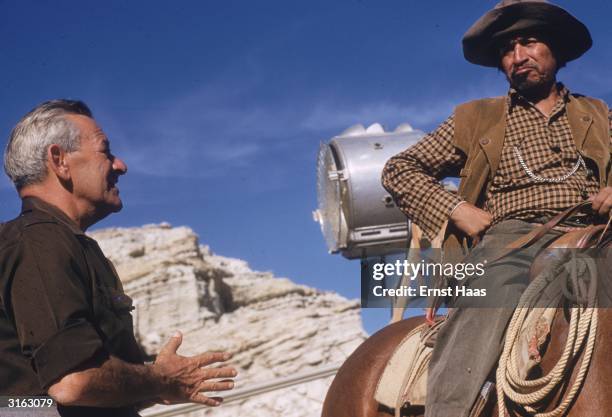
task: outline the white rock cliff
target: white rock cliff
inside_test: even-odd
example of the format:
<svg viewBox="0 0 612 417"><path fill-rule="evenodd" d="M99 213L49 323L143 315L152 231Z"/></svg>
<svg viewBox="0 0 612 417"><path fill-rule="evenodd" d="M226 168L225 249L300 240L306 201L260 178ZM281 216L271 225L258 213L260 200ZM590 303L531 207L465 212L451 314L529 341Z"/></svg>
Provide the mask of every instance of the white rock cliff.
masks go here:
<svg viewBox="0 0 612 417"><path fill-rule="evenodd" d="M157 415L237 417L315 417L320 415L323 399L333 376L311 375L341 363L367 337L361 325L358 302L345 299L339 295L296 284L287 279L274 277L271 273L252 271L244 261L215 255L205 246L200 246L192 229L161 224L134 228L114 228L95 231L92 235L115 266L127 292L135 301L134 321L137 338L148 354L155 354L174 331L181 330L185 337L179 353L188 355L210 350L225 350L235 353L232 362L239 370L235 392L240 394L216 409L180 406L167 408L160 405L144 411L142 415ZM302 381L288 386L287 380L292 378Z"/></svg>

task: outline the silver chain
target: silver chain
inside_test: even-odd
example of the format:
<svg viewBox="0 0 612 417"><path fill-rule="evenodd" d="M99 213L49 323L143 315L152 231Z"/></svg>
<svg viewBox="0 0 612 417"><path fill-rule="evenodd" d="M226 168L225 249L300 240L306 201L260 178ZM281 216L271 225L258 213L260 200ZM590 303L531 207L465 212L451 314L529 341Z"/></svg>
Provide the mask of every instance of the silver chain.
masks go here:
<svg viewBox="0 0 612 417"><path fill-rule="evenodd" d="M520 165L529 177L536 182L556 183L560 183L565 181L575 173L581 165L586 171L586 166L582 156L578 153L578 158L576 163L572 169L564 175L560 177L552 178L547 178L536 175L533 172L527 165L524 160L518 148L514 145L513 149L516 156L518 160Z"/></svg>

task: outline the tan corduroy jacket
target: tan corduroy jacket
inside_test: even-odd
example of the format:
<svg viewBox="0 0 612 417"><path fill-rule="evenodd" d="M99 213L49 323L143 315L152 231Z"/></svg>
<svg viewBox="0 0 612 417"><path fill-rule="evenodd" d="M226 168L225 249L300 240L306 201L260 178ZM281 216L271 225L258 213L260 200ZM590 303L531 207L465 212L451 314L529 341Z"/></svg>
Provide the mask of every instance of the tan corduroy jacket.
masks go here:
<svg viewBox="0 0 612 417"><path fill-rule="evenodd" d="M455 110L455 122L454 145L468 156L466 162L460 173L459 195L467 202L481 206L488 187L499 165L505 136L507 105L507 97L499 97L477 100L459 105ZM612 183L612 173L610 169L610 157L612 150L607 106L603 101L578 95L571 95L566 108L571 132L578 151L584 158L592 161L597 168L600 188ZM448 249L465 245L464 238L454 228L448 227L444 247Z"/></svg>

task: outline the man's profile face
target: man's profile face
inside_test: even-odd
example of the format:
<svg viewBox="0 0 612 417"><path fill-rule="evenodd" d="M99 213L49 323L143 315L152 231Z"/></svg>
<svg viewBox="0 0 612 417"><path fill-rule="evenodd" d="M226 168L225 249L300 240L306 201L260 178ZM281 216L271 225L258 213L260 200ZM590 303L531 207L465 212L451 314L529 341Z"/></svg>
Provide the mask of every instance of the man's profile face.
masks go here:
<svg viewBox="0 0 612 417"><path fill-rule="evenodd" d="M527 35L525 36L517 35L502 42L500 49L501 61L501 68L504 72L511 86L523 93L528 93L537 90L554 82L558 64L554 55L548 44L536 35Z"/></svg>
<svg viewBox="0 0 612 417"><path fill-rule="evenodd" d="M72 183L72 193L80 207L93 218L99 220L111 213L121 210L122 204L117 186L118 177L128 171L125 163L111 153L109 140L102 130L92 118L81 115L67 115L66 117L80 130L80 146L78 150L67 154L67 159L69 164Z"/></svg>

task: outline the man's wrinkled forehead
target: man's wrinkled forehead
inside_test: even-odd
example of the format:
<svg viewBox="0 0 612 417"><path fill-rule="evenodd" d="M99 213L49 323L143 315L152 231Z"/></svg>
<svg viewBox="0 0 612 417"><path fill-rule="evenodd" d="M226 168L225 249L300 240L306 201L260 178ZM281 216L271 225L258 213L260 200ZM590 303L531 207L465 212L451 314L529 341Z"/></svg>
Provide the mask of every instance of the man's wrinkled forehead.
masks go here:
<svg viewBox="0 0 612 417"><path fill-rule="evenodd" d="M535 39L540 42L547 44L549 47L551 44L551 36L546 30L542 29L533 29L527 30L519 31L504 35L495 40L495 45L500 51L505 49L510 46L527 41L529 39Z"/></svg>
<svg viewBox="0 0 612 417"><path fill-rule="evenodd" d="M65 116L73 125L79 129L80 139L87 139L93 142L97 143L101 143L105 145L109 145L109 140L104 132L94 119L84 115L73 114L69 114Z"/></svg>

